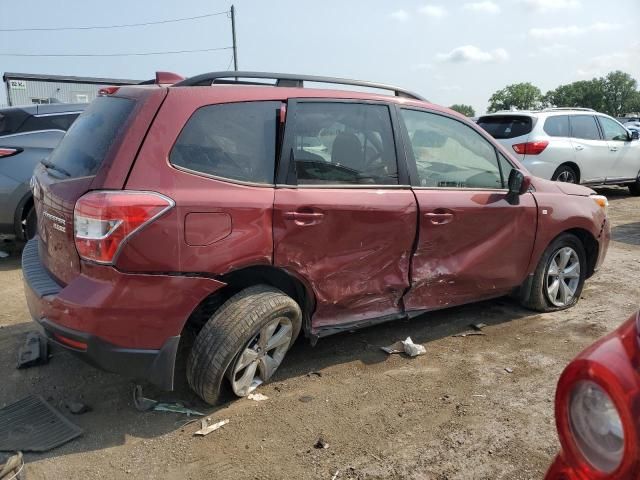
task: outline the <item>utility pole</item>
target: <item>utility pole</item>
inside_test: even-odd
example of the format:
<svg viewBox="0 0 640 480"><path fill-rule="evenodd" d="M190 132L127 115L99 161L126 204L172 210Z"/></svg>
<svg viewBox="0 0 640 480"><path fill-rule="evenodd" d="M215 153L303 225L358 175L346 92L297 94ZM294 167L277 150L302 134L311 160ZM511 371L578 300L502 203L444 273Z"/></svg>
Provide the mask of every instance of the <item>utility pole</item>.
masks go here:
<svg viewBox="0 0 640 480"><path fill-rule="evenodd" d="M235 18L235 8L233 4L232 4L230 9L231 15L232 36L233 54L234 71L238 71L237 47L236 39Z"/></svg>

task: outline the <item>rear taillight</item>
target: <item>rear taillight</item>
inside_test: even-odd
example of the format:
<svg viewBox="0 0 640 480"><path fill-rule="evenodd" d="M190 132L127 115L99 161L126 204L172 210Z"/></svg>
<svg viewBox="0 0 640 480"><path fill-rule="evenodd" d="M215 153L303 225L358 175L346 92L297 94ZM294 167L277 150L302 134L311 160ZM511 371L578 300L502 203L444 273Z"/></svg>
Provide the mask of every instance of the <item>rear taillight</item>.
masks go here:
<svg viewBox="0 0 640 480"><path fill-rule="evenodd" d="M533 141L535 142L530 142L515 144L512 147L515 152L519 154L532 155L537 155L544 151L548 145L549 141Z"/></svg>
<svg viewBox="0 0 640 480"><path fill-rule="evenodd" d="M79 254L83 259L105 264L112 263L123 244L135 233L165 213L174 206L174 201L163 195L153 192L129 191L94 191L82 196L76 203L74 213L75 244Z"/></svg>
<svg viewBox="0 0 640 480"><path fill-rule="evenodd" d="M0 147L0 158L7 157L9 157L16 154L21 152L22 150L23 149L15 148L6 148Z"/></svg>

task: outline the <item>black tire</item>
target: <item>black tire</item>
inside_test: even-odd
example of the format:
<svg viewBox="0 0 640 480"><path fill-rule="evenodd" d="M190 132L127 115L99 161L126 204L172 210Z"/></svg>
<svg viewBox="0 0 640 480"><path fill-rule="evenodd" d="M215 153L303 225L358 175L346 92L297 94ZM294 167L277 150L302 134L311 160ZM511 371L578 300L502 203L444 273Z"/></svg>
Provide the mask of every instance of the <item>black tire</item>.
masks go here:
<svg viewBox="0 0 640 480"><path fill-rule="evenodd" d="M560 165L554 173L551 180L577 184L579 182L579 178L578 174L574 168L570 166L566 165Z"/></svg>
<svg viewBox="0 0 640 480"><path fill-rule="evenodd" d="M268 322L280 317L287 317L292 323L292 336L288 348L293 344L300 331L302 315L299 305L291 298L279 290L266 285L258 285L243 290L231 297L213 314L196 337L187 362L187 380L192 389L207 403L213 405L218 401L226 372L234 363L236 357Z"/></svg>
<svg viewBox="0 0 640 480"><path fill-rule="evenodd" d="M23 232L25 240L29 240L33 238L36 234L37 230L37 218L35 208L31 207L25 219L24 223Z"/></svg>
<svg viewBox="0 0 640 480"><path fill-rule="evenodd" d="M640 196L640 178L635 181L635 182L628 185L628 187L629 191L632 196Z"/></svg>
<svg viewBox="0 0 640 480"><path fill-rule="evenodd" d="M557 237L547 248L543 254L537 266L528 292L526 291L522 292L520 300L523 306L530 309L541 312L547 312L561 310L571 307L576 304L580 297L584 284L587 266L585 249L581 241L574 235L565 233ZM547 273L552 260L557 252L564 247L571 247L577 254L580 266L580 271L578 285L571 301L563 306L556 306L550 299L546 291Z"/></svg>

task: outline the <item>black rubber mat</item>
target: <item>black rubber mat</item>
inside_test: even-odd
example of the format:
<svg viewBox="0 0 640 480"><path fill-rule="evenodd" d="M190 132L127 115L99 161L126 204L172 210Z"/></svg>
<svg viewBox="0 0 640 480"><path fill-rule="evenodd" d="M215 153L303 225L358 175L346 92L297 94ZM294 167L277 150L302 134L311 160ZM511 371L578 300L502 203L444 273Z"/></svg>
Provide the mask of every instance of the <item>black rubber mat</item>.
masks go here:
<svg viewBox="0 0 640 480"><path fill-rule="evenodd" d="M39 395L33 395L0 409L0 451L21 451L42 452L47 451L63 444L81 435L83 430L71 422Z"/></svg>

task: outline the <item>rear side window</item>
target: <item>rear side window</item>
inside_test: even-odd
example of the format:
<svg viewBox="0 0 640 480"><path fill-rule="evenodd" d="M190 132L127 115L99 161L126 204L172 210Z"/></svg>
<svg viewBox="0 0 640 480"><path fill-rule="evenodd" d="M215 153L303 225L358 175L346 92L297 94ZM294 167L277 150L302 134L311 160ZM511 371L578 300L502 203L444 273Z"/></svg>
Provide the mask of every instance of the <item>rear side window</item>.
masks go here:
<svg viewBox="0 0 640 480"><path fill-rule="evenodd" d="M569 119L567 115L560 115L548 117L545 121L543 129L549 136L558 137L570 137L569 128Z"/></svg>
<svg viewBox="0 0 640 480"><path fill-rule="evenodd" d="M361 185L373 184L378 185L398 184L396 153L389 109L386 105L369 104L309 102L298 104L295 117L295 130L292 147L298 185L344 184Z"/></svg>
<svg viewBox="0 0 640 480"><path fill-rule="evenodd" d="M570 117L571 131L571 136L578 139L598 140L600 139L600 135L595 118L591 115L573 115Z"/></svg>
<svg viewBox="0 0 640 480"><path fill-rule="evenodd" d="M493 137L497 139L507 139L529 134L532 130L533 124L531 117L511 115L505 115L503 116L488 116L482 117L478 120L478 124Z"/></svg>
<svg viewBox="0 0 640 480"><path fill-rule="evenodd" d="M80 113L75 113L73 114L65 114L36 116L30 116L19 129L19 133L26 132L48 130L60 130L67 131Z"/></svg>
<svg viewBox="0 0 640 480"><path fill-rule="evenodd" d="M48 160L55 168L59 172L67 177L78 177L95 175L111 147L126 123L135 105L134 101L127 99L115 97L99 97L93 101L72 125L58 146L52 153Z"/></svg>
<svg viewBox="0 0 640 480"><path fill-rule="evenodd" d="M255 183L274 184L274 175L276 140L276 128L281 102L276 101L221 104L201 107L190 118L181 132L170 154L170 163L175 166L206 174L233 180Z"/></svg>
<svg viewBox="0 0 640 480"><path fill-rule="evenodd" d="M6 109L0 110L0 135L9 135L17 132L20 127L30 115L26 112L18 108Z"/></svg>

